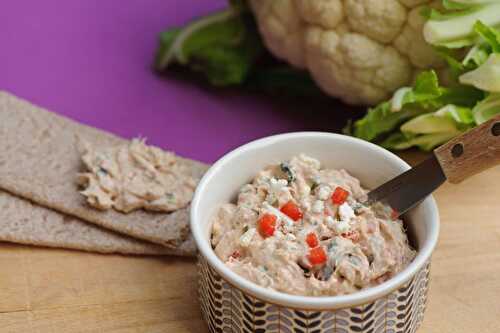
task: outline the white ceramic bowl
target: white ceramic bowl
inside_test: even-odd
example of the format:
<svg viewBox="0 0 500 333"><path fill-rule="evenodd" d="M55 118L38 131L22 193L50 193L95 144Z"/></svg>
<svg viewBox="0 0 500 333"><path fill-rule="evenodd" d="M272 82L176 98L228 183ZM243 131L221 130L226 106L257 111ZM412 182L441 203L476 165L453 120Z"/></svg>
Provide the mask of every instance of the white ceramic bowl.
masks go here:
<svg viewBox="0 0 500 333"><path fill-rule="evenodd" d="M349 295L326 297L296 296L264 288L245 279L230 270L215 254L210 244L212 218L221 205L234 200L240 187L251 180L259 171L268 165L278 163L300 153L304 153L321 161L323 167L345 169L359 179L365 188L373 188L408 169L409 165L395 155L373 144L351 137L329 133L301 132L272 136L248 143L225 155L210 168L199 183L191 207L191 229L199 251L199 288L202 311L211 331L246 331L361 332L414 332L420 324L424 312L427 294L429 265L432 252L437 242L439 230L439 213L434 199L429 197L404 217L418 255L408 267L391 279L377 286Z"/></svg>

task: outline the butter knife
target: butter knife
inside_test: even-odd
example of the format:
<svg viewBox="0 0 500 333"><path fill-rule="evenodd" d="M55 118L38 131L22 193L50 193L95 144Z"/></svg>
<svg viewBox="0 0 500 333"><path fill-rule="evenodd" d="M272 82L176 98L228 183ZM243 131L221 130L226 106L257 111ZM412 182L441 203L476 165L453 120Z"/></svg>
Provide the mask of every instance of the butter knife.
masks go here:
<svg viewBox="0 0 500 333"><path fill-rule="evenodd" d="M500 164L500 115L469 131L434 150L431 157L407 171L368 193L367 206L376 202L382 202L390 206L398 216L403 214L423 200L440 186L447 181L456 184L480 172Z"/></svg>

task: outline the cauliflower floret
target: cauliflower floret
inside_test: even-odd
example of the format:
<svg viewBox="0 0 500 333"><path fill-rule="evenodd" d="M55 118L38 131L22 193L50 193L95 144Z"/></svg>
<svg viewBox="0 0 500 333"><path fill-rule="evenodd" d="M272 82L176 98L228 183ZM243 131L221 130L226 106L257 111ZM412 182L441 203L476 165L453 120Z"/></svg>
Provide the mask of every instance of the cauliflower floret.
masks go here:
<svg viewBox="0 0 500 333"><path fill-rule="evenodd" d="M425 23L425 20L420 13L423 7L422 5L411 10L408 16L408 23L394 42L396 49L402 53L408 56L411 62L415 67L423 69L431 67L444 67L444 62L434 50L432 46L425 41L422 32L423 27Z"/></svg>
<svg viewBox="0 0 500 333"><path fill-rule="evenodd" d="M303 22L297 10L296 3L292 0L255 0L250 2L251 7L255 14L260 32L263 36L267 48L277 57L287 61L291 64L299 68L304 68L305 64L303 48Z"/></svg>
<svg viewBox="0 0 500 333"><path fill-rule="evenodd" d="M344 12L343 5L343 1L339 0L317 0L313 1L309 0L296 0L297 8L301 15L301 16L307 23L316 24L326 28L336 28L342 21Z"/></svg>
<svg viewBox="0 0 500 333"><path fill-rule="evenodd" d="M312 75L320 87L330 94L336 96L341 97L344 101L355 104L370 104L375 102L382 96L388 95L394 90L410 81L412 72L407 60L391 47L386 47L361 34L353 33L347 33L341 36L331 30L324 30L313 26L306 33L306 43L307 65ZM354 95L354 91L359 93Z"/></svg>
<svg viewBox="0 0 500 333"><path fill-rule="evenodd" d="M365 35L377 41L384 43L390 42L398 35L406 20L406 9L396 0L345 0L345 7L347 13L348 11L347 19L352 30Z"/></svg>
<svg viewBox="0 0 500 333"><path fill-rule="evenodd" d="M337 97L350 104L376 104L389 98L398 87L411 84L414 73L421 69L432 67L439 70L444 65L432 48L424 41L422 31L424 21L420 13L423 4L430 4L434 7L440 1L422 0L249 0L258 22L259 29L266 45L275 56L285 60L297 67L307 69L321 88L330 95Z"/></svg>

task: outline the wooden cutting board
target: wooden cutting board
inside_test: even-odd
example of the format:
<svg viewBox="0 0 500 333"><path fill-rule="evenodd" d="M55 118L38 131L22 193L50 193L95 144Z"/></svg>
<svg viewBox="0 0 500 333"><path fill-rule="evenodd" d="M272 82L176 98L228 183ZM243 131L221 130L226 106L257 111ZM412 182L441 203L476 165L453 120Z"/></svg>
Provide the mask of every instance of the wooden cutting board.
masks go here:
<svg viewBox="0 0 500 333"><path fill-rule="evenodd" d="M207 332L198 307L196 285L196 267L194 261L172 258L131 257L109 255L99 255L80 252L37 248L0 243L0 332ZM496 333L500 331L500 168L496 168L458 185L444 185L435 195L439 205L442 220L440 241L433 257L430 298L424 322L420 332L425 333ZM404 155L408 160L414 161L422 157L414 155Z"/></svg>

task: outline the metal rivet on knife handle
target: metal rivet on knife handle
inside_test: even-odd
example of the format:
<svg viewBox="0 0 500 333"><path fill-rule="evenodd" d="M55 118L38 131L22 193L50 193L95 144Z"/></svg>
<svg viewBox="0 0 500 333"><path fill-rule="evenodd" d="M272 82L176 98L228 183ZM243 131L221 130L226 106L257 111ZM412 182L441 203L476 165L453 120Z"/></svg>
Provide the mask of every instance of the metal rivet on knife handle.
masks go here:
<svg viewBox="0 0 500 333"><path fill-rule="evenodd" d="M494 166L500 165L500 115L497 116L447 143L442 146L437 148L434 152L448 180L452 183L458 183L474 175Z"/></svg>
<svg viewBox="0 0 500 333"><path fill-rule="evenodd" d="M463 155L464 151L464 147L463 144L459 143L454 145L451 151L453 157L456 158L457 158Z"/></svg>
<svg viewBox="0 0 500 333"><path fill-rule="evenodd" d="M500 122L498 122L494 124L491 131L494 136L500 136Z"/></svg>

